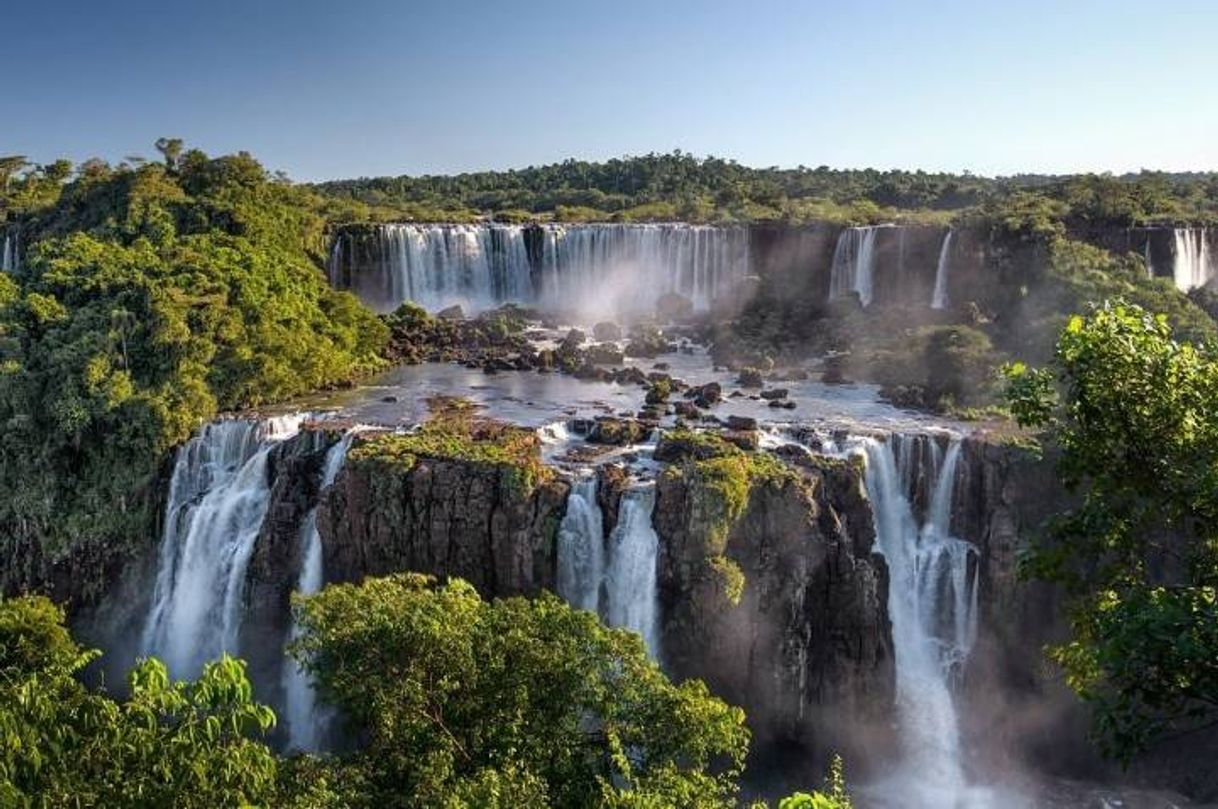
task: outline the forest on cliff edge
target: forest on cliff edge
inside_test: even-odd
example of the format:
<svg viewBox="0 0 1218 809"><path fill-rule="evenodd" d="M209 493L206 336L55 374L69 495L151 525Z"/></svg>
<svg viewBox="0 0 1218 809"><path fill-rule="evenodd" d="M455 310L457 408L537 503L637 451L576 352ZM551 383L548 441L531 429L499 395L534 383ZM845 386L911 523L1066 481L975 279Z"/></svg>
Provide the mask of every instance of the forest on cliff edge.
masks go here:
<svg viewBox="0 0 1218 809"><path fill-rule="evenodd" d="M1120 227L1159 223L1218 223L1218 174L1145 172L1118 176L1106 175L982 177L978 175L866 169L747 167L730 160L672 152L594 162L570 160L551 165L504 171L333 180L315 185L316 190L350 205L352 219L464 222L487 216L507 222L549 219L565 222L592 221L789 222L829 222L860 225L889 221L947 223L955 215L971 212L998 218L1008 206L1025 207L1035 200L1046 218L1061 220L1072 226Z"/></svg>

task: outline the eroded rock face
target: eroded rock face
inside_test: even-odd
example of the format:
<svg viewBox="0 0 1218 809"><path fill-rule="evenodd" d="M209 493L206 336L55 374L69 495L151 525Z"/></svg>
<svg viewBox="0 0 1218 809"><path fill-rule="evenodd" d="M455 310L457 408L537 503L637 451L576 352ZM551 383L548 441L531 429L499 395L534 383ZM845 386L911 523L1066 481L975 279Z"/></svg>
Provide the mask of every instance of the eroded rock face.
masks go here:
<svg viewBox="0 0 1218 809"><path fill-rule="evenodd" d="M798 470L791 476L754 483L741 515L731 523L719 549L707 521L714 508L690 471L664 473L658 483L655 523L661 542L658 577L663 610L662 655L666 668L678 677L702 677L716 694L744 708L758 744L794 742L819 747L850 748L843 731L848 726L861 727L888 715L896 688L890 628L886 610L887 570L882 558L871 552L875 528L858 467L843 463L827 463ZM744 577L737 604L731 603L732 566Z"/></svg>
<svg viewBox="0 0 1218 809"><path fill-rule="evenodd" d="M419 458L408 470L351 459L320 503L318 515L327 581L350 581L407 570L466 579L485 597L530 594L555 586L557 529L563 513L569 485L559 480L543 481L527 493L512 485L501 468L454 459Z"/></svg>

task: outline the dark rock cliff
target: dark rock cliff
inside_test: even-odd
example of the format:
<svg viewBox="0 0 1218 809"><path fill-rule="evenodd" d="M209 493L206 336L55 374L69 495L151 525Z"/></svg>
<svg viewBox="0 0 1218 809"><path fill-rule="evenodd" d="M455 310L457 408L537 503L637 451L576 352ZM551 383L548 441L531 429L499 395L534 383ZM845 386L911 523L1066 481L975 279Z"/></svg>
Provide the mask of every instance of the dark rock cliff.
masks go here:
<svg viewBox="0 0 1218 809"><path fill-rule="evenodd" d="M701 677L722 697L745 708L759 748L778 743L849 749L846 726L863 727L885 716L892 704L894 677L891 631L886 611L887 572L882 558L870 552L875 532L870 507L863 493L860 470L851 463L816 461L777 473L753 474L740 514L720 527L719 495L692 461L671 468L659 478L655 522L661 541L658 576L663 615L662 642L664 665L678 677Z"/></svg>
<svg viewBox="0 0 1218 809"><path fill-rule="evenodd" d="M350 461L319 505L318 520L328 581L348 581L405 570L465 578L487 597L537 593L541 588L554 589L556 565L556 537L569 486L558 479L544 479L528 490L517 487L507 467L452 458L420 457L410 464L390 464L353 452Z"/></svg>

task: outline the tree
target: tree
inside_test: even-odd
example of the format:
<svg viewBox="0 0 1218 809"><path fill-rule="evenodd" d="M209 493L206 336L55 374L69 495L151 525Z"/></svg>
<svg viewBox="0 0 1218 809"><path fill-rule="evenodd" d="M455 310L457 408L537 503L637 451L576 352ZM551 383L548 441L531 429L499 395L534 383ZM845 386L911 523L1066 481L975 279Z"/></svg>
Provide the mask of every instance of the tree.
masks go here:
<svg viewBox="0 0 1218 809"><path fill-rule="evenodd" d="M514 598L486 603L468 583L457 580L443 584L414 573L331 587L297 606L304 633L293 651L316 677L323 697L345 710L366 743L349 761L367 787L360 803L371 807L395 800L406 806L522 805L514 801L487 803L487 794L516 795L524 804L557 806L731 807L748 742L743 713L713 697L699 680L673 685L647 656L641 638L630 632L606 628L590 613L574 610L549 593L532 600Z"/></svg>
<svg viewBox="0 0 1218 809"><path fill-rule="evenodd" d="M1080 494L1081 504L1060 518L1027 559L1028 572L1063 586L1070 599L1071 641L1051 651L1075 691L1095 709L1095 734L1106 752L1126 762L1157 739L1218 723L1218 409L1218 363L1213 346L1176 342L1166 318L1117 301L1070 320L1056 346L1055 369L1062 393L1058 400L1050 371L1014 366L1008 369L1010 405L1020 424L1045 427L1061 449L1060 471L1063 483Z"/></svg>
<svg viewBox="0 0 1218 809"><path fill-rule="evenodd" d="M155 143L155 147L163 156L167 169L171 172L177 172L179 161L183 152L184 144L183 140L179 138L169 138L161 137Z"/></svg>
<svg viewBox="0 0 1218 809"><path fill-rule="evenodd" d="M80 649L66 630L62 610L39 596L0 601L0 805L12 806L214 807L272 803L277 789L275 758L268 747L247 737L267 731L275 720L270 710L253 702L244 664L227 657L207 666L198 682L170 682L164 665L152 659L143 662L130 674L130 698L122 704L87 690L75 676L98 654Z"/></svg>

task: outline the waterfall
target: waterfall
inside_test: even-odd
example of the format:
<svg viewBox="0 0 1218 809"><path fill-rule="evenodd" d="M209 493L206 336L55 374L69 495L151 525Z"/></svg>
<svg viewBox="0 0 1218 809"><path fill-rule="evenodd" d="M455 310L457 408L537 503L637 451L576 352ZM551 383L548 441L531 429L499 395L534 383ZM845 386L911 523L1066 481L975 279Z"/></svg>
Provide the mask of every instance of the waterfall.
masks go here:
<svg viewBox="0 0 1218 809"><path fill-rule="evenodd" d="M283 665L282 684L284 688L289 750L315 751L320 748L327 719L318 708L315 690L307 672L285 653ZM324 582L324 575L321 538L317 525L317 510L321 494L333 484L344 464L349 450L359 428L353 428L326 452L318 500L303 518L300 532L302 547L301 567L296 588L301 595L312 595L320 591ZM294 620L288 641L299 638L300 630Z"/></svg>
<svg viewBox="0 0 1218 809"><path fill-rule="evenodd" d="M951 687L976 638L977 604L976 547L950 535L952 499L961 444L953 440L945 454L931 438L892 436L887 442L867 438L862 445L866 460L865 484L874 509L878 547L889 567L888 608L892 624L897 678L897 703L905 760L899 789L906 791L905 806L955 806L968 791L961 756L960 734ZM925 521L919 526L912 504L921 476L925 475L931 492ZM918 442L930 441L928 457L917 458Z"/></svg>
<svg viewBox="0 0 1218 809"><path fill-rule="evenodd" d="M575 482L567 501L566 511L559 530L557 586L558 594L571 605L580 609L598 611L600 602L600 591L604 576L605 543L602 514L597 498L597 479L594 474Z"/></svg>
<svg viewBox="0 0 1218 809"><path fill-rule="evenodd" d="M1211 262L1207 230L1203 228L1175 228L1174 233L1174 252L1173 275L1175 284L1179 290L1186 291L1206 285L1214 276L1215 270Z"/></svg>
<svg viewBox="0 0 1218 809"><path fill-rule="evenodd" d="M606 544L603 529L603 519L596 495L596 478L592 476L576 483L569 496L566 514L560 527L558 551L558 593L574 607L596 611L609 626L628 628L640 634L653 658L658 656L659 638L656 570L659 542L652 524L655 496L655 485L640 485L625 492L620 502L618 520Z"/></svg>
<svg viewBox="0 0 1218 809"><path fill-rule="evenodd" d="M941 310L948 307L948 275L950 260L951 248L954 232L949 229L944 237L938 258L936 273L931 305L933 309Z"/></svg>
<svg viewBox="0 0 1218 809"><path fill-rule="evenodd" d="M853 293L857 294L862 305L866 307L872 302L875 261L875 242L877 233L883 226L853 227L844 229L839 236L833 256L831 271L829 301L840 299Z"/></svg>
<svg viewBox="0 0 1218 809"><path fill-rule="evenodd" d="M655 503L655 487L650 485L627 491L622 497L617 524L609 538L610 556L606 579L606 620L610 625L628 628L642 635L651 656L658 657L658 603L656 581L658 538L652 524L652 515Z"/></svg>
<svg viewBox="0 0 1218 809"><path fill-rule="evenodd" d="M659 295L675 292L689 299L696 310L705 311L749 273L750 258L747 228L664 223L660 224L429 225L415 224L384 225L379 232L380 263L375 277L350 279L350 283L373 306L387 312L408 299L432 310L457 303L481 310L512 301L593 316L651 311ZM342 259L354 253L337 245L346 237L340 235L332 248L328 274L335 285L343 284Z"/></svg>
<svg viewBox="0 0 1218 809"><path fill-rule="evenodd" d="M175 678L197 677L204 663L223 652L236 653L247 565L268 507L271 490L268 461L274 446L298 433L303 414L260 421L226 420L209 424L178 451L172 475L152 605L143 633L144 653L162 658Z"/></svg>
<svg viewBox="0 0 1218 809"><path fill-rule="evenodd" d="M15 271L18 267L18 247L16 237L6 231L4 234L2 250L0 248L0 271L10 273Z"/></svg>

